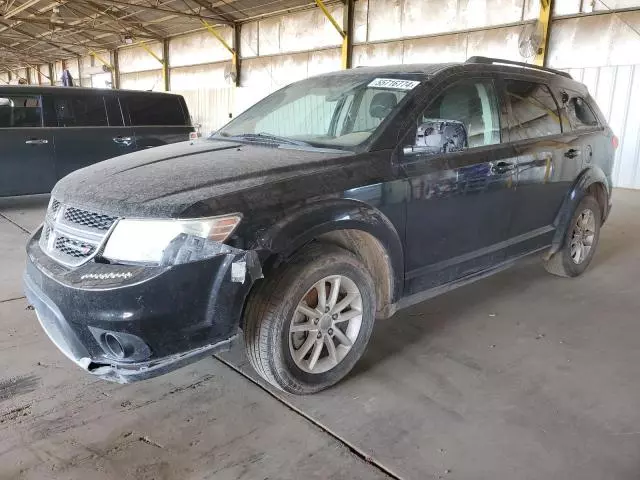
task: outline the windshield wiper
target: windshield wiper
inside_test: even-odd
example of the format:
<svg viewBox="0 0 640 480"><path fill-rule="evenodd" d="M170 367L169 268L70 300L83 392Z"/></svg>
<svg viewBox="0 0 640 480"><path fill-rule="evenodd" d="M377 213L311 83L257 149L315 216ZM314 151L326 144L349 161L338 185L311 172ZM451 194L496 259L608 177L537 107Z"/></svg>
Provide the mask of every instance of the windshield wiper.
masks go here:
<svg viewBox="0 0 640 480"><path fill-rule="evenodd" d="M281 143L299 146L309 146L311 145L303 141L296 140L267 133L260 133L256 134L252 133L242 133L244 134L234 135L229 138L239 138L246 139L250 141L269 141L280 144Z"/></svg>

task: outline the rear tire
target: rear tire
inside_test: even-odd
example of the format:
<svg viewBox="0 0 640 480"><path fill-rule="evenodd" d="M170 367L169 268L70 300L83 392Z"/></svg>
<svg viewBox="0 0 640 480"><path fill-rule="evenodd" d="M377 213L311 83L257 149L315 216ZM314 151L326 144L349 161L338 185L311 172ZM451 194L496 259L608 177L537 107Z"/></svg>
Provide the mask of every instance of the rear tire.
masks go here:
<svg viewBox="0 0 640 480"><path fill-rule="evenodd" d="M373 328L376 309L375 287L369 272L359 259L349 251L330 244L313 244L300 252L288 263L278 268L253 291L247 305L244 322L244 337L247 355L252 366L265 380L281 390L296 394L311 394L330 387L347 375L364 352Z"/></svg>
<svg viewBox="0 0 640 480"><path fill-rule="evenodd" d="M598 244L602 220L600 206L595 198L589 195L583 198L575 210L566 232L562 248L551 257L545 264L546 270L555 275L566 277L575 277L581 275L588 267L595 253Z"/></svg>

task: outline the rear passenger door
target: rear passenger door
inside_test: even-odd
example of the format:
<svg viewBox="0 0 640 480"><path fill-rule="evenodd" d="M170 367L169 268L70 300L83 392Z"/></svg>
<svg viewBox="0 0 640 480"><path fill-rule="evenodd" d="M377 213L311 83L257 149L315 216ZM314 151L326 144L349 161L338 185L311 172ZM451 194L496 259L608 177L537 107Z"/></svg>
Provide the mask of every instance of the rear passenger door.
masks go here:
<svg viewBox="0 0 640 480"><path fill-rule="evenodd" d="M133 128L137 149L145 149L189 140L189 134L193 130L183 98L176 95L129 94L120 96L123 105L126 117L128 117Z"/></svg>
<svg viewBox="0 0 640 480"><path fill-rule="evenodd" d="M43 193L50 192L56 181L53 151L53 133L43 127L43 115L42 100L39 95L4 93L0 92L0 196L6 196Z"/></svg>
<svg viewBox="0 0 640 480"><path fill-rule="evenodd" d="M577 138L573 141L576 157L579 158L582 168L588 167L593 161L594 157L602 161L610 156L605 149L602 148L603 145L601 132L603 128L599 123L596 115L589 104L587 95L583 95L566 89L561 89L556 97L561 103L561 111L563 122L566 130L570 129Z"/></svg>
<svg viewBox="0 0 640 480"><path fill-rule="evenodd" d="M510 234L512 244L507 252L507 256L518 256L550 245L554 231L554 222L565 197L581 168L581 156L576 137L562 123L558 104L548 86L540 82L514 79L504 79L504 86L508 116L509 137L518 154L518 183Z"/></svg>
<svg viewBox="0 0 640 480"><path fill-rule="evenodd" d="M54 120L56 164L57 174L59 179L76 170L98 162L134 151L135 147L135 141L131 127L124 126L123 116L116 96L108 95L65 92L52 97L53 107L55 114Z"/></svg>

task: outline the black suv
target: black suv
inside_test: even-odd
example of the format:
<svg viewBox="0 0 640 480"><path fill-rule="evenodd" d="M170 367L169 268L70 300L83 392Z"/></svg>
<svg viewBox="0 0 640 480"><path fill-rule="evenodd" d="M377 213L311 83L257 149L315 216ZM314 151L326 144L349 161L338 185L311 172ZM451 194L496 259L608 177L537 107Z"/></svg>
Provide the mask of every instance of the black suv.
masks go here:
<svg viewBox="0 0 640 480"><path fill-rule="evenodd" d="M71 172L106 159L144 149L188 140L194 131L184 97L173 94L119 90L33 86L0 86L0 97L0 197L50 192L56 182Z"/></svg>
<svg viewBox="0 0 640 480"><path fill-rule="evenodd" d="M524 256L541 251L548 271L565 277L582 274L594 255L601 226L610 210L612 164L617 140L585 87L565 73L476 56L463 64L409 65L348 70L307 79L277 91L236 118L210 138L123 156L77 171L56 184L44 224L29 241L25 289L45 331L68 357L96 376L123 382L151 377L227 347L243 332L248 358L261 376L277 387L293 393L311 393L326 388L345 376L364 352L376 319L387 318L402 308L503 269Z"/></svg>

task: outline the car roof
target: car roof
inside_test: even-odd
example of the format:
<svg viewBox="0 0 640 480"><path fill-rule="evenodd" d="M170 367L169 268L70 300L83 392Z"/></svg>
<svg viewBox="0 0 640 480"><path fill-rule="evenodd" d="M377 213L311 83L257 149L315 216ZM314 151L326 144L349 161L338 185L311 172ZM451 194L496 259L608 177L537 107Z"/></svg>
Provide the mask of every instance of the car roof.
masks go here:
<svg viewBox="0 0 640 480"><path fill-rule="evenodd" d="M500 63L500 59L495 59L495 63L483 63L469 62L422 64L408 64L377 66L363 66L352 69L338 71L320 75L318 76L354 76L358 75L367 76L388 76L396 74L413 74L431 78L437 75L449 73L482 72L496 73L506 76L512 76L525 77L530 80L556 85L560 87L575 90L580 93L587 94L587 88L581 83L571 78L570 75L549 69L542 69L534 65L526 66Z"/></svg>

